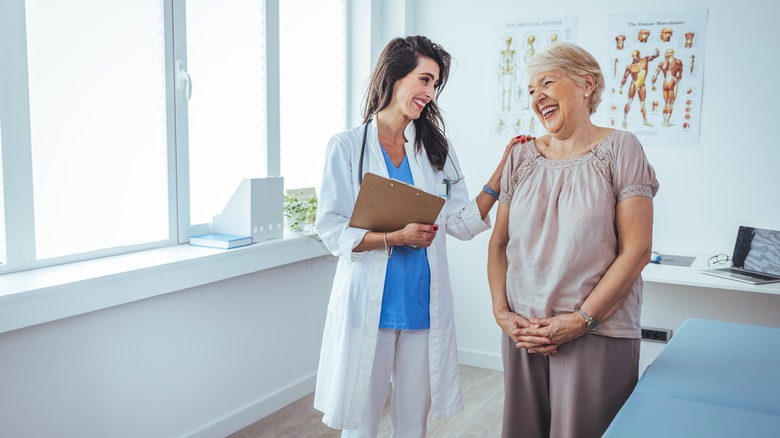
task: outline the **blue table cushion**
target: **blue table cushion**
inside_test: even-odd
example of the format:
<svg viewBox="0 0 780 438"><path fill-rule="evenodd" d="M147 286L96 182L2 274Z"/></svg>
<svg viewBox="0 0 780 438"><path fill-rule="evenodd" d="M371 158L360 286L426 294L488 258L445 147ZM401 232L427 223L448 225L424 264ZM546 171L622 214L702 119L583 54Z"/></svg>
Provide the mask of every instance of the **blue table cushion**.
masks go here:
<svg viewBox="0 0 780 438"><path fill-rule="evenodd" d="M603 436L616 438L703 437L775 437L780 435L780 416L723 406L697 401L676 399L668 396L640 393L635 393L627 401Z"/></svg>
<svg viewBox="0 0 780 438"><path fill-rule="evenodd" d="M656 394L756 411L780 416L780 342L780 329L760 326L690 318L683 323L677 333L645 371L634 390L639 393Z"/></svg>
<svg viewBox="0 0 780 438"><path fill-rule="evenodd" d="M644 372L632 394L616 416L604 436L613 437L780 437L780 328L690 318L683 323L677 333Z"/></svg>

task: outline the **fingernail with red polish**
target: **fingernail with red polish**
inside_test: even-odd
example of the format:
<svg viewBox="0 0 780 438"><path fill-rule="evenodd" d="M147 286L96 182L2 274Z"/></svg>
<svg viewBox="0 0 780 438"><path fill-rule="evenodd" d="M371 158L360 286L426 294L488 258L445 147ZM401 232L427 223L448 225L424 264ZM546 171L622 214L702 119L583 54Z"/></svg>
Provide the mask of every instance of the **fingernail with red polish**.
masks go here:
<svg viewBox="0 0 780 438"><path fill-rule="evenodd" d="M433 226L433 230L436 231L437 231L439 227L437 226L439 225L434 224Z"/></svg>

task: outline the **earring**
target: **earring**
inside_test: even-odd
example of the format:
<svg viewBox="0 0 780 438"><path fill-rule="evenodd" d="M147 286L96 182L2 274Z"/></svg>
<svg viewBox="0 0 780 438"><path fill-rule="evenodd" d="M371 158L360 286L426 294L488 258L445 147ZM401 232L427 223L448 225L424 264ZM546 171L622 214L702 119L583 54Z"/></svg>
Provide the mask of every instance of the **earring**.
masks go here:
<svg viewBox="0 0 780 438"><path fill-rule="evenodd" d="M587 93L585 93L584 96L586 98L590 95Z"/></svg>

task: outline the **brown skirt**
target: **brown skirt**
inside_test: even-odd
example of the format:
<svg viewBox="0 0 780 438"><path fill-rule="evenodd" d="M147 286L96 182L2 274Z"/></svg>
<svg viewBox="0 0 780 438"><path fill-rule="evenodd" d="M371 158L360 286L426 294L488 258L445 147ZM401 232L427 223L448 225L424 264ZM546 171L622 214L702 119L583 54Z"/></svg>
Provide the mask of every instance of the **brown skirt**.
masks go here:
<svg viewBox="0 0 780 438"><path fill-rule="evenodd" d="M638 379L640 339L614 338L592 334L588 334L560 346L557 353L548 357L538 354L528 354L526 349L517 349L509 336L502 333L502 351L504 370L505 396L502 438L569 438L601 437L631 393Z"/></svg>

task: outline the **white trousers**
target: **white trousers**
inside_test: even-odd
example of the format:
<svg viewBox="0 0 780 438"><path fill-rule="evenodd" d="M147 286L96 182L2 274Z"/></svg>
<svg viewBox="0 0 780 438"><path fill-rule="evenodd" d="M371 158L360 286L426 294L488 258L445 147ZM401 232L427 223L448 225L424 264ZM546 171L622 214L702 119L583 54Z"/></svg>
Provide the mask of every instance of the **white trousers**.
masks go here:
<svg viewBox="0 0 780 438"><path fill-rule="evenodd" d="M391 409L390 413L393 437L405 438L426 437L427 421L431 403L428 351L428 342L429 330L405 330L379 329L377 344L366 405L360 421L358 429L342 430L342 438L375 438L378 434L379 425L390 385L392 383Z"/></svg>

